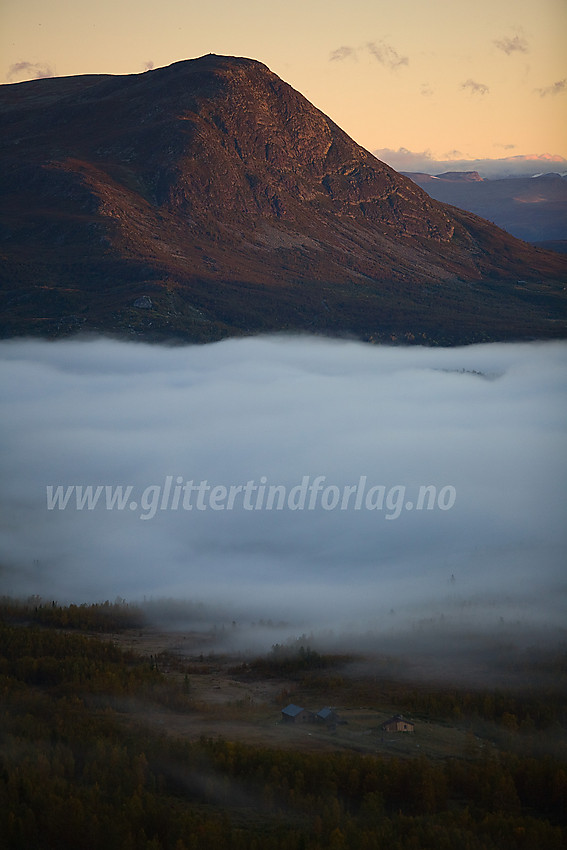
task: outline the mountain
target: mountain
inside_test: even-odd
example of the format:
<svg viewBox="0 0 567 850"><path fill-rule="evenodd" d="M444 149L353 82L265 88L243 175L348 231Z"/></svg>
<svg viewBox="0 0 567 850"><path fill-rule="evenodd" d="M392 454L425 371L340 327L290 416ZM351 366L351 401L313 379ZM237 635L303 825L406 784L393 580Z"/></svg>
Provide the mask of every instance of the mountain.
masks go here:
<svg viewBox="0 0 567 850"><path fill-rule="evenodd" d="M460 171L448 171L438 175L437 178L448 182L463 182L467 183L472 182L481 182L483 179L477 171L468 171L464 172Z"/></svg>
<svg viewBox="0 0 567 850"><path fill-rule="evenodd" d="M84 329L157 339L214 340L225 336L279 330L350 334L366 339L454 344L481 340L564 336L567 328L564 284L567 259L520 242L475 215L438 203L408 178L398 174L355 143L337 125L261 63L248 59L210 55L136 75L49 78L0 87L3 139L0 153L3 176L1 230L3 335L40 334L53 337Z"/></svg>
<svg viewBox="0 0 567 850"><path fill-rule="evenodd" d="M545 173L530 178L524 177L497 179L483 179L476 171L468 172L448 172L436 175L421 173L403 172L418 185L425 189L432 198L470 211L492 221L516 237L533 242L567 240L567 178L557 173Z"/></svg>
<svg viewBox="0 0 567 850"><path fill-rule="evenodd" d="M562 173L567 172L567 159L559 155L543 154L519 155L496 158L477 159L443 160L434 159L430 152L414 152L402 147L396 150L389 148L374 149L371 153L401 173L420 172L435 175L450 171L455 172L469 172L476 170L483 179L502 179L512 177L529 177L551 171Z"/></svg>

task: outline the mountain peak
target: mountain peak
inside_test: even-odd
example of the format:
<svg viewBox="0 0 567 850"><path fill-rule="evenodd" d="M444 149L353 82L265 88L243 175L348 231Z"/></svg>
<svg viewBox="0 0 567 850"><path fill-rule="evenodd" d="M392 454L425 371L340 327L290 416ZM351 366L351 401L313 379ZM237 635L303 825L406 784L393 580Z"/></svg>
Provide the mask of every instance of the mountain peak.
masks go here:
<svg viewBox="0 0 567 850"><path fill-rule="evenodd" d="M117 77L107 75L40 80L0 88L6 138L3 148L6 333L38 332L61 333L78 326L200 339L261 330L296 329L354 333L367 338L462 341L562 331L555 320L546 325L547 307L527 308L531 295L512 292L517 280L559 279L565 261L521 243L479 218L432 200L422 189L359 146L327 116L259 61L211 54L140 74ZM491 280L491 300L484 302L484 280ZM151 310L134 307L147 297Z"/></svg>
<svg viewBox="0 0 567 850"><path fill-rule="evenodd" d="M180 66L197 63L201 66L207 65L211 67L234 69L257 68L272 73L268 66L256 59L231 55L209 53L196 58L179 61L163 68L155 70L176 69Z"/></svg>
<svg viewBox="0 0 567 850"><path fill-rule="evenodd" d="M175 77L179 79L185 77L197 74L209 73L227 77L233 76L240 78L255 74L262 74L272 77L277 77L265 64L257 60L243 57L209 53L197 58L180 60L170 65L146 71L141 74L129 75L131 78L136 77L154 78L155 81L160 77L170 78Z"/></svg>

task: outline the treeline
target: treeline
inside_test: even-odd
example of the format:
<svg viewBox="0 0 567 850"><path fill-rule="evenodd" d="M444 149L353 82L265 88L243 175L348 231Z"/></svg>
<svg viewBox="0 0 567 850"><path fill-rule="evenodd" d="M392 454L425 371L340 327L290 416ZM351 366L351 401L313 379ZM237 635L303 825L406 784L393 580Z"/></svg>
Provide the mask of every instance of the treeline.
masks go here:
<svg viewBox="0 0 567 850"><path fill-rule="evenodd" d="M141 609L122 600L113 602L107 601L102 603L59 605L56 601L46 602L39 600L18 601L8 597L1 597L0 602L0 620L17 623L32 623L48 627L98 632L102 633L144 627L147 623L147 617Z"/></svg>
<svg viewBox="0 0 567 850"><path fill-rule="evenodd" d="M498 724L511 732L529 733L564 726L567 719L566 689L563 685L509 690L498 689L441 687L422 686L418 687L396 681L373 681L369 678L356 678L351 681L344 676L340 686L348 692L350 701L358 705L373 705L384 702L396 705L398 711L420 718L456 722L478 719ZM315 679L310 684L320 687Z"/></svg>
<svg viewBox="0 0 567 850"><path fill-rule="evenodd" d="M186 711L190 704L186 693L173 681L162 674L152 660L144 659L130 651L122 650L109 641L32 626L24 627L0 622L0 686L6 695L25 687L44 689L55 697L81 695L82 699L96 695L98 705L112 706L116 701L129 696L143 697L147 701Z"/></svg>
<svg viewBox="0 0 567 850"><path fill-rule="evenodd" d="M284 677L301 678L303 674L309 671L317 671L332 668L336 668L352 660L354 656L335 654L322 654L307 646L300 645L298 649L285 645L275 644L267 655L255 659L248 664L243 664L241 670L249 670L258 675L275 678Z"/></svg>
<svg viewBox="0 0 567 850"><path fill-rule="evenodd" d="M348 668L343 671L339 668L349 660L347 656L323 655L321 665L316 660L309 666L296 657L282 663L269 657L255 661L251 668L274 675L286 675L299 681L300 689L314 696L326 695L328 699L341 705L374 707L385 704L395 706L397 711L423 719L462 724L477 720L495 723L509 732L531 733L563 727L567 721L567 687L559 679L555 685L538 686L510 689L495 689L421 685L374 676L356 671L352 676Z"/></svg>
<svg viewBox="0 0 567 850"><path fill-rule="evenodd" d="M415 690L405 694L402 700L405 709L417 715L446 718L457 721L470 716L497 723L509 731L529 733L534 731L548 729L566 723L566 704L565 693L551 688L516 691L476 691L449 688L433 692Z"/></svg>
<svg viewBox="0 0 567 850"><path fill-rule="evenodd" d="M4 623L0 632L0 837L6 850L77 850L282 850L454 850L561 850L567 838L567 766L556 759L502 755L473 760L452 759L435 763L424 758L405 760L347 753L305 753L261 748L220 740L180 741L124 722L124 705L149 706L161 689L182 699L182 686L167 680L150 664L97 639ZM127 696L119 705L121 713L114 711L112 694Z"/></svg>

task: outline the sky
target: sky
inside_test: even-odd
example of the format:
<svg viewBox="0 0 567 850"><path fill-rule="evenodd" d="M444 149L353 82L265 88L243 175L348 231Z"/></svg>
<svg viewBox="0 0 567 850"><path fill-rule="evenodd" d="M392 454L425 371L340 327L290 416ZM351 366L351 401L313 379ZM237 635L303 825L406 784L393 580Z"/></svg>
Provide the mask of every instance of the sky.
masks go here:
<svg viewBox="0 0 567 850"><path fill-rule="evenodd" d="M3 0L0 16L0 82L17 82L37 77L85 74L131 74L209 53L245 56L260 60L307 97L362 145L403 170L405 161L399 152L420 155L423 160L460 161L530 156L567 158L567 56L563 39L567 30L567 3L563 0L478 0L473 4L450 0L398 0L394 4L364 0L289 0L284 4L268 4L259 0L195 2L134 0L100 0L95 4L81 0Z"/></svg>
<svg viewBox="0 0 567 850"><path fill-rule="evenodd" d="M40 596L65 602L178 598L225 606L232 614L292 623L277 637L283 640L314 628L356 632L433 621L478 634L511 628L528 643L535 629L565 635L565 592L567 424L566 407L567 343L495 344L452 349L396 348L317 338L276 336L225 341L205 346L166 347L101 339L56 341L0 341L2 450L0 471L0 593ZM124 505L106 506L106 489L96 504L79 509L74 488L66 504L49 500L74 487L123 487ZM420 487L433 487L420 502ZM272 632L262 650L275 643Z"/></svg>

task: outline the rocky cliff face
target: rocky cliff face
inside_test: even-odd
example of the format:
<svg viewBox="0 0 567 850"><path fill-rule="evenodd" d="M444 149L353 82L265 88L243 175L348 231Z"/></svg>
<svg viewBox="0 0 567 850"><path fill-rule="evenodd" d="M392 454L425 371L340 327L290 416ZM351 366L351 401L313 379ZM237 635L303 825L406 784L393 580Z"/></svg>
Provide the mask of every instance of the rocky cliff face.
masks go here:
<svg viewBox="0 0 567 850"><path fill-rule="evenodd" d="M142 74L123 77L93 76L41 80L1 87L3 196L2 230L4 334L32 333L59 334L80 328L199 340L267 330L303 330L354 334L370 339L448 342L564 335L566 259L529 247L475 216L434 201L417 184L393 171L351 140L338 126L258 61L211 55ZM145 296L152 307L134 306Z"/></svg>

